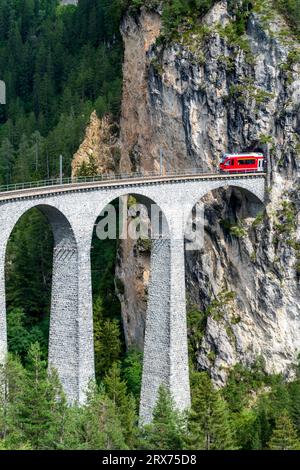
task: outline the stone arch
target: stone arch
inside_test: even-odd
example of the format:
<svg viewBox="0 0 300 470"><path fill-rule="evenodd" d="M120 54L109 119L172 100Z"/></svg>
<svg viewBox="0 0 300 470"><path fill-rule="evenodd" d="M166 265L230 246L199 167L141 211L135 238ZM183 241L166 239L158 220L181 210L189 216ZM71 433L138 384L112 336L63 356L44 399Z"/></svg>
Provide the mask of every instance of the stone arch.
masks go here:
<svg viewBox="0 0 300 470"><path fill-rule="evenodd" d="M152 193L147 187L141 188L137 191L137 187L132 187L132 191L130 187L123 187L125 188L120 188L109 191L103 198L99 199L99 204L94 205L94 210L96 215L93 220L92 224L94 225L96 220L103 211L104 211L108 204L112 203L114 200L126 197L130 195L136 197L138 203L145 205L150 215L151 214L151 210L150 206L153 205L157 206L161 212L167 231L164 235L169 235L169 224L165 210L162 204L153 197Z"/></svg>
<svg viewBox="0 0 300 470"><path fill-rule="evenodd" d="M185 214L185 223L186 225L187 219L195 206L206 196L215 191L222 189L228 189L232 188L242 192L246 197L248 204L249 216L251 213L254 217L265 205L264 191L261 191L260 187L255 190L255 188L251 188L251 180L246 180L247 183L243 185L239 185L233 182L234 183L229 182L225 185L223 181L217 180L212 182L205 190L199 191L193 191L189 198L188 205L186 208L188 210Z"/></svg>
<svg viewBox="0 0 300 470"><path fill-rule="evenodd" d="M1 301L2 305L0 345L1 361L6 357L7 347L5 305L5 275L4 268L7 243L14 228L22 216L34 208L39 210L47 219L52 229L54 241L50 320L48 362L48 367L56 369L69 402L83 402L88 382L93 376L93 360L89 360L87 365L80 360L81 349L80 344L80 320L81 312L79 306L79 294L80 272L79 260L80 254L76 236L68 216L64 214L62 210L54 205L33 200L15 202L0 206L0 217L9 221L2 235L2 259L3 269L1 273Z"/></svg>
<svg viewBox="0 0 300 470"><path fill-rule="evenodd" d="M224 184L224 182L220 181L215 181L212 185L212 187L205 191L205 193L201 195L201 198L205 195L212 191L214 191L220 189L227 189L231 187L245 192L246 196L247 195L254 200L258 202L258 201L262 204L264 204L264 195L260 190L256 189L254 185L252 186L250 182L254 180L248 179L250 180L246 180L247 184L240 185L235 182L229 182L228 184Z"/></svg>
<svg viewBox="0 0 300 470"><path fill-rule="evenodd" d="M75 236L67 215L59 208L52 204L42 204L40 201L32 200L14 202L16 201L9 201L9 203L4 203L0 205L0 216L4 219L6 223L4 227L2 227L2 237L1 235L2 248L6 252L8 241L15 227L22 217L29 211L33 209L38 209L47 219L53 230L53 235L57 237L57 241L59 244L59 238L62 242L62 230L59 228L69 227L75 242Z"/></svg>
<svg viewBox="0 0 300 470"><path fill-rule="evenodd" d="M237 287L238 283L242 286L241 290L250 288L240 275L244 270L243 264L251 259L249 254L244 255L243 244L239 242L244 235L235 234L229 230L233 228L239 228L239 217L230 219L237 211L241 218L254 218L265 209L264 199L260 191L252 191L250 185L229 184L225 185L220 183L213 186L198 196L194 192L192 200L192 210L202 199L223 189L229 190L228 202L233 203L233 210L225 213L230 215L227 220L221 218L219 211L216 216L208 217L209 222L205 230L205 239L198 249L191 253L185 252L185 263L186 269L189 274L186 278L186 285L192 300L189 307L197 306L197 310L204 312L211 306L211 301L226 299L227 294L234 296L236 292L240 292ZM207 368L212 371L215 363L210 364L209 354L203 361L206 352L204 338L201 348L197 348L197 363L201 370ZM228 335L227 330L233 335L230 322L228 329L220 321L217 326L218 330L216 335ZM234 305L236 300L239 307L244 300L244 295L236 296L231 304ZM207 342L212 341L212 337L207 326L205 326L206 331ZM223 273L227 266L226 277L229 283L223 283ZM214 325L211 314L207 321ZM230 355L227 350L222 359L227 356L227 360ZM214 211L214 207L207 211L211 215ZM247 248L252 245L247 238ZM210 351L214 355L215 351L213 345ZM223 223L233 221L232 226ZM248 220L249 227L254 220ZM234 279L242 279L235 284ZM201 351L202 359L198 359ZM222 248L226 242L226 249ZM238 328L234 323L234 328ZM216 362L218 364L218 355Z"/></svg>
<svg viewBox="0 0 300 470"><path fill-rule="evenodd" d="M171 319L170 305L171 289L171 254L169 224L168 225L167 217L161 208L152 198L147 196L147 188L143 193L135 191L137 189L124 188L124 190L114 192L109 198L102 199L97 215L104 211L107 204L120 197L124 197L128 195L134 196L138 203L144 204L149 211L151 204L157 205L161 212L164 226L166 230L156 234L152 240L150 262L150 279L148 293L144 343L144 353L142 385L140 404L140 416L141 422L150 422L152 413L156 400L159 387L162 383L170 389L171 377L170 350L171 334L170 327Z"/></svg>

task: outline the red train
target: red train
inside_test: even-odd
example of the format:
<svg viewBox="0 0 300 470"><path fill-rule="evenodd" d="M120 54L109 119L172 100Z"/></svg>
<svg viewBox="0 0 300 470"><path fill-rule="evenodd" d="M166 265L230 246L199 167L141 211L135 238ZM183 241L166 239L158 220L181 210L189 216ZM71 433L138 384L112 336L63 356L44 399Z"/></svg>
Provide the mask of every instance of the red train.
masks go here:
<svg viewBox="0 0 300 470"><path fill-rule="evenodd" d="M221 172L232 173L248 173L263 172L265 169L265 158L263 154L259 153L252 153L248 153L240 154L223 154L219 168Z"/></svg>

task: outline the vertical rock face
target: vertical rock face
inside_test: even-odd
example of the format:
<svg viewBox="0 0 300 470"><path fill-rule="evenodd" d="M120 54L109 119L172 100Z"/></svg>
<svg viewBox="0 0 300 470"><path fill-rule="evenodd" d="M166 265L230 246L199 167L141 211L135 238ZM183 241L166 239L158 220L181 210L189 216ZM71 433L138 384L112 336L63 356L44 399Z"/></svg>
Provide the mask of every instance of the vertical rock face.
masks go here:
<svg viewBox="0 0 300 470"><path fill-rule="evenodd" d="M205 169L217 169L221 152L261 150L267 155L269 194L265 213L255 218L248 209L247 196L236 187L208 195L206 199L206 213L205 250L186 253L186 278L188 303L206 312L206 325L195 355L199 369L209 370L216 383L224 383L228 369L236 362L250 364L260 356L264 358L267 370L281 372L291 376L300 348L300 317L299 300L300 246L298 182L296 169L300 148L300 56L299 46L282 18L268 8L268 2L260 2L259 9L254 2L247 18L245 35L239 38L232 33L236 16L231 2L221 1L204 17L199 28L185 31L178 42L166 45L156 41L161 29L160 14L143 10L137 18L126 16L121 27L125 47L124 80L121 127L121 168L131 172L140 169L147 171L158 169L159 149L163 148L165 169L199 167ZM141 347L146 302L141 303L137 290L130 298L130 303L123 295L123 315L128 319L124 326L132 343ZM118 273L125 285L132 284L131 277L136 269L143 270L143 266L123 254L135 248L127 246L120 255Z"/></svg>
<svg viewBox="0 0 300 470"><path fill-rule="evenodd" d="M124 55L123 76L123 91L121 125L121 142L122 148L121 169L126 172L137 171L141 168L145 171L153 170L157 165L155 158L157 151L156 137L155 137L152 118L149 112L151 108L149 101L148 80L148 71L149 63L148 54L160 33L161 23L159 14L154 12L146 12L143 8L140 15L137 19L129 16L124 19L121 30L125 45ZM148 154L147 159L143 156Z"/></svg>
<svg viewBox="0 0 300 470"><path fill-rule="evenodd" d="M124 19L121 29L125 45L123 71L123 93L120 129L120 143L121 149L120 172L134 172L142 170L146 172L158 170L158 163L155 158L158 148L155 143L151 118L149 112L148 72L149 63L147 55L160 33L161 23L160 15L155 12L146 12L143 8L138 18L128 16ZM144 341L146 312L150 265L150 251L141 244L137 244L132 239L120 240L116 270L116 287L121 304L124 333L127 347L136 347L143 351ZM143 158L146 153L148 158Z"/></svg>
<svg viewBox="0 0 300 470"><path fill-rule="evenodd" d="M203 20L204 33L186 32L181 42L166 47L154 44L149 48L143 45L152 43L147 40L146 25L159 22L158 14L144 12L136 19L129 17L125 18L122 28L125 47L124 86L121 127L122 153L121 162L125 165L129 154L138 150L140 166L153 168L157 167L160 147L164 149L166 163L179 169L192 166L217 167L221 152L245 149L261 146L261 136L272 136L275 130L273 125L279 110L286 106L293 97L299 100L296 77L288 86L282 65L287 62L289 51L295 47L281 44L276 38L283 27L282 20L276 18L269 31L265 31L257 14L251 14L247 28L247 39L241 41L243 48L231 43L225 35L224 28L232 19L227 12L227 1L219 2ZM293 130L284 125L281 130L290 131L277 144L294 143ZM157 35L160 29L156 26Z"/></svg>
<svg viewBox="0 0 300 470"><path fill-rule="evenodd" d="M150 252L149 247L144 246L140 243L136 243L130 239L125 240L121 240L118 251L116 269L116 283L117 293L121 304L122 318L126 344L127 348L134 347L142 351L144 345L145 323L150 266Z"/></svg>

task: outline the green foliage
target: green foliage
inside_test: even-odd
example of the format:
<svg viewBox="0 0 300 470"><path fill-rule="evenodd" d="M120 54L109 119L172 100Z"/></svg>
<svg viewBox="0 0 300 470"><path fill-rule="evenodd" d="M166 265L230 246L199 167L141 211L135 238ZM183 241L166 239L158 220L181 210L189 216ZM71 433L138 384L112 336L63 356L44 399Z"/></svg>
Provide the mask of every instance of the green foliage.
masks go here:
<svg viewBox="0 0 300 470"><path fill-rule="evenodd" d="M126 8L130 7L130 11L135 12L139 10L142 5L151 9L156 8L160 5L162 5L162 13L163 37L168 40L179 37L178 34L178 29L185 25L189 29L197 23L198 18L206 14L216 0L137 0L125 0L124 5Z"/></svg>
<svg viewBox="0 0 300 470"><path fill-rule="evenodd" d="M296 220L297 213L297 209L295 205L292 201L283 201L281 205L282 207L277 211L276 216L277 222L274 227L279 234L283 234L287 236L291 235L295 231L297 224Z"/></svg>
<svg viewBox="0 0 300 470"><path fill-rule="evenodd" d="M137 418L133 399L126 391L126 385L121 381L118 368L113 367L110 375L105 381L107 392L101 387L91 384L88 396L87 403L83 406L67 406L59 381L55 372L47 373L46 362L42 360L38 344L33 344L30 349L27 360L27 370L23 367L19 361L11 357L5 366L1 366L0 373L0 449L126 449L134 447L134 439L138 429L136 425Z"/></svg>
<svg viewBox="0 0 300 470"><path fill-rule="evenodd" d="M9 373L17 368L18 374L17 378L14 378L14 384L13 397L9 396L9 403L7 403L7 417L5 438L7 443L12 448L20 448L24 445L28 445L33 449L40 449L55 448L56 444L59 440L61 431L60 422L66 410L66 404L64 396L56 374L54 371L48 374L45 364L41 357L41 352L38 344L34 343L30 348L28 355L28 366L26 370L22 369L19 365L14 364L12 369L8 366Z"/></svg>
<svg viewBox="0 0 300 470"><path fill-rule="evenodd" d="M268 446L271 450L300 450L300 443L298 438L296 429L291 420L286 410L276 419L275 427L271 436Z"/></svg>
<svg viewBox="0 0 300 470"><path fill-rule="evenodd" d="M115 266L117 254L117 244L116 240L100 240L94 231L92 242L91 258L92 272L92 283L94 303L94 335L96 376L99 381L109 369L114 362L120 359L125 351L125 343L121 326L121 310L120 303L117 296L115 282L119 289L118 278L115 278Z"/></svg>
<svg viewBox="0 0 300 470"><path fill-rule="evenodd" d="M230 234L235 237L237 238L241 238L245 236L246 236L247 233L245 229L239 224L237 225L235 225L231 226L230 230Z"/></svg>
<svg viewBox="0 0 300 470"><path fill-rule="evenodd" d="M246 368L238 364L231 369L228 378L227 383L222 392L222 394L226 400L231 411L235 412L240 411L247 406L251 397L251 393L257 391L267 380L264 370L264 363L262 359L258 359L250 368Z"/></svg>
<svg viewBox="0 0 300 470"><path fill-rule="evenodd" d="M264 217L264 213L262 212L258 214L254 220L252 224L253 227L257 227L263 223Z"/></svg>
<svg viewBox="0 0 300 470"><path fill-rule="evenodd" d="M152 242L151 238L138 238L137 243L137 249L142 252L150 254L152 246Z"/></svg>
<svg viewBox="0 0 300 470"><path fill-rule="evenodd" d="M261 134L259 137L259 139L260 143L264 145L271 144L273 141L273 137L271 135Z"/></svg>
<svg viewBox="0 0 300 470"><path fill-rule="evenodd" d="M221 322L227 321L226 316L230 315L230 324L224 325L224 326L229 337L235 340L231 325L237 324L241 321L241 317L235 314L233 307L233 303L236 297L236 292L223 290L219 293L217 298L212 300L208 307L203 312L198 310L197 306L191 306L188 310L187 315L188 337L188 345L190 364L191 368L197 369L197 354L201 346L201 342L205 332L208 317L212 317L214 321ZM210 351L207 357L214 364L216 357L216 351Z"/></svg>
<svg viewBox="0 0 300 470"><path fill-rule="evenodd" d="M246 236L247 232L243 226L241 221L235 222L233 222L227 219L224 219L220 221L220 225L232 236L238 238L242 238Z"/></svg>
<svg viewBox="0 0 300 470"><path fill-rule="evenodd" d="M287 412L295 427L298 429L300 416L299 411L300 388L298 379L287 384L281 375L267 375L264 370L264 362L260 359L248 369L237 364L230 372L227 384L221 392L229 406L233 425L236 430L237 444L239 448L248 449L266 449L271 438L275 425L276 421L283 413Z"/></svg>
<svg viewBox="0 0 300 470"><path fill-rule="evenodd" d="M238 413L231 413L231 420L234 431L235 429L236 444L239 449L250 450L254 449L259 450L263 447L261 446L260 433L260 427L256 412L250 408L244 408Z"/></svg>
<svg viewBox="0 0 300 470"><path fill-rule="evenodd" d="M289 412L295 426L300 437L300 386L299 377L298 379L294 381L289 383L287 387L288 388L289 400Z"/></svg>
<svg viewBox="0 0 300 470"><path fill-rule="evenodd" d="M218 294L218 297L211 302L206 311L206 315L211 317L216 321L221 321L224 317L226 311L226 307L231 305L233 301L234 301L236 297L236 293L232 291L228 291L224 290Z"/></svg>
<svg viewBox="0 0 300 470"><path fill-rule="evenodd" d="M143 354L135 349L130 349L126 354L122 362L122 371L121 369L122 376L126 382L128 391L134 396L137 402L139 402L140 396L141 385L142 375L142 366Z"/></svg>
<svg viewBox="0 0 300 470"><path fill-rule="evenodd" d="M187 316L188 338L189 359L190 358L193 367L197 369L197 353L199 350L201 343L205 330L207 322L207 312L203 312L198 310L197 306L193 306L187 310Z"/></svg>
<svg viewBox="0 0 300 470"><path fill-rule="evenodd" d="M95 358L95 363L96 373L97 377L98 377L106 373L111 367L114 362L119 359L121 351L120 329L120 325L118 320L112 319L114 320L108 319L102 321L98 321L98 317L94 323Z"/></svg>
<svg viewBox="0 0 300 470"><path fill-rule="evenodd" d="M293 67L293 65L298 64L300 63L300 54L299 50L292 50L294 51L290 51L288 57L287 62L288 60L288 65L291 67Z"/></svg>
<svg viewBox="0 0 300 470"><path fill-rule="evenodd" d="M285 200L281 203L281 207L274 213L274 221L275 235L273 238L273 244L277 247L279 243L283 243L293 249L295 256L296 260L294 268L298 277L300 274L300 244L297 240L296 232L297 226L297 213L298 211L297 206L293 200L295 195L291 194L289 199Z"/></svg>
<svg viewBox="0 0 300 470"><path fill-rule="evenodd" d="M300 35L300 0L275 0L275 4L281 13L286 17L290 24L295 30L298 35Z"/></svg>
<svg viewBox="0 0 300 470"><path fill-rule="evenodd" d="M183 439L184 431L184 422L183 418L178 411L175 410L173 399L170 394L164 386L159 387L157 402L153 414L153 420L151 424L144 426L140 440L140 447L143 449L159 450L170 449L174 449L178 450L183 449L184 443Z"/></svg>
<svg viewBox="0 0 300 470"><path fill-rule="evenodd" d="M76 176L79 177L89 177L96 176L98 173L98 168L96 162L95 157L91 155L89 155L88 160L88 162L84 161L82 163L78 169L77 168Z"/></svg>
<svg viewBox="0 0 300 470"><path fill-rule="evenodd" d="M7 297L8 307L12 307L21 308L33 316L46 315L49 311L52 261L53 239L52 232L46 219L37 209L32 209L25 214L20 220L13 231L8 244L6 259L6 267Z"/></svg>
<svg viewBox="0 0 300 470"><path fill-rule="evenodd" d="M52 233L44 217L37 210L24 215L14 230L8 246L6 264L9 350L20 357L10 359L0 370L0 449L184 449L292 449L299 448L300 424L300 380L286 383L282 376L267 376L262 360L247 369L237 364L230 372L227 384L222 390L216 390L207 374L191 371L192 408L188 416L177 413L171 396L164 387L160 388L152 424L139 430L137 424L137 405L140 393L142 363L141 354L134 350L124 354L125 346L120 323L120 305L116 296L114 280L117 245L113 240L101 241L94 236L92 254L96 372L99 385L91 385L87 403L83 407L67 406L56 372L46 369L53 240ZM64 155L64 173L69 175L71 158L82 138L85 126L94 108L100 117L108 113L118 116L120 106L122 49L119 28L120 15L129 5L134 13L146 3L149 8L158 7L158 0L80 0L78 7L58 7L56 0L29 0L25 2L0 0L0 67L3 71L8 93L8 105L0 107L0 185L58 176L58 154ZM163 0L163 35L166 40L182 37L186 40L196 31L201 39L207 38L209 31L199 24L199 18L213 5L214 0ZM202 339L208 316L222 322L235 293L224 291L203 313L192 307L188 314L189 348L195 370L197 366L196 354ZM230 2L229 6L236 19L219 33L235 46L243 49L250 56L245 33L251 2ZM286 237L293 248L300 253L299 247L290 236L295 230L295 206L285 201L277 215L276 234ZM250 98L262 105L272 99L272 95L248 82L231 86L231 96L241 102ZM275 1L294 29L299 32L300 18L299 0ZM80 176L93 176L98 172L92 156L90 161L79 169ZM229 222L225 227L232 236L239 237L246 235L242 224ZM299 62L299 53L295 50L289 54L287 65L289 69ZM232 325L242 320L237 316L230 319L230 325L225 326L228 336L232 336ZM229 70L233 70L234 64L231 59L219 57ZM150 244L142 241L139 249L149 251ZM217 352L211 351L207 356L213 363ZM270 143L270 136L260 136L262 143ZM161 72L161 64L153 63L157 70ZM125 287L118 283L119 292ZM262 222L259 216L254 225ZM203 62L203 53L197 57Z"/></svg>
<svg viewBox="0 0 300 470"><path fill-rule="evenodd" d="M228 406L218 391L214 389L211 381L206 373L193 373L191 378L192 392L192 408L189 415L188 426L188 432L186 437L187 447L191 449L218 450L229 450L235 448L235 442L233 429L230 420Z"/></svg>
<svg viewBox="0 0 300 470"><path fill-rule="evenodd" d="M41 353L44 359L47 357L48 343L48 338L47 336L49 319L47 318L33 323L30 317L28 318L22 309L13 309L8 311L7 320L7 328L9 351L19 356L24 363L31 344L39 342L41 346Z"/></svg>
<svg viewBox="0 0 300 470"><path fill-rule="evenodd" d="M162 15L162 19L164 28L164 32L166 36L169 36L172 31L176 30L182 21L183 17L188 17L193 18L198 17L206 13L213 4L215 0L173 0L164 2L164 6Z"/></svg>
<svg viewBox="0 0 300 470"><path fill-rule="evenodd" d="M233 98L238 102L242 104L247 104L251 100L255 101L256 107L257 109L261 107L275 97L274 95L261 88L255 86L251 78L249 79L245 79L240 83L231 85L229 91L229 96ZM272 137L270 136L260 135L260 142L264 144L272 142Z"/></svg>
<svg viewBox="0 0 300 470"><path fill-rule="evenodd" d="M100 297L102 303L104 316L112 318L119 319L121 310L119 301L116 294L114 277L115 279L115 266L117 254L117 248L118 248L116 240L112 240L108 239L104 240L100 240L97 236L95 230L94 232L92 242L91 256L92 274L93 274L92 279L93 297L96 299ZM116 215L118 218L118 208L116 208Z"/></svg>
<svg viewBox="0 0 300 470"><path fill-rule="evenodd" d="M126 382L121 379L121 372L120 365L115 362L111 367L104 379L104 383L106 392L111 401L112 401L118 410L120 422L121 422L124 436L129 448L133 448L137 437L137 432L136 402L133 396L127 393L127 389Z"/></svg>
<svg viewBox="0 0 300 470"><path fill-rule="evenodd" d="M287 383L282 376L269 376L264 372L262 360L258 360L250 369L237 365L230 373L228 383L223 389L216 389L207 373L191 372L192 407L189 413L179 413L175 408L173 400L164 386L160 388L151 424L138 428L137 423L137 412L136 401L128 391L129 387L124 379L126 367L114 363L99 387L91 382L87 403L83 406L67 406L56 372L48 373L38 343L30 346L26 370L18 360L10 356L7 363L0 367L0 449L155 449L162 450L199 449L203 450L258 449L299 449L300 399L300 379ZM130 364L138 362L131 359Z"/></svg>
<svg viewBox="0 0 300 470"><path fill-rule="evenodd" d="M67 417L62 438L58 449L67 450L71 449L76 450L121 450L128 449L124 437L122 427L115 404L109 398L102 390L92 386L85 407L72 407L68 409Z"/></svg>
<svg viewBox="0 0 300 470"><path fill-rule="evenodd" d="M119 0L81 0L77 7L57 7L57 0L30 0L25 2L0 0L0 70L5 71L1 78L6 82L8 102L0 111L0 185L56 177L58 173L58 155L63 154L64 174L69 175L72 156L82 139L85 126L95 105L100 116L110 113L117 117L120 108L121 90L122 41L119 32L119 24L124 3ZM9 313L8 320L9 349L20 355L23 363L30 344L35 341L40 342L44 358L47 353L53 243L51 228L39 211L31 211L20 220L12 235L7 249L6 270L7 300ZM114 333L108 359L101 358L105 370L119 356L120 346L119 331L115 318L119 316L120 308L114 293L113 275L116 247L108 244L100 249L97 243L98 251L93 251L92 258L102 262L106 273L93 276L94 285L101 278L97 286L97 295L102 297L107 316L112 315L112 323L107 322L102 325L100 334L102 343L106 341L105 334ZM92 156L87 167L80 169L80 176L92 176L97 174L97 167Z"/></svg>
<svg viewBox="0 0 300 470"><path fill-rule="evenodd" d="M119 31L119 26L123 5L122 0L81 0L77 8L56 8L57 0L12 1L0 0L0 69L3 73L2 80L6 82L8 102L0 110L0 158L3 154L0 166L0 184L56 177L59 170L58 155L64 155L64 173L69 175L72 156L82 139L91 111L96 107L100 116L109 113L118 116L120 105L122 81L121 77L122 51L122 43Z"/></svg>
<svg viewBox="0 0 300 470"><path fill-rule="evenodd" d="M8 244L6 258L6 292L8 312L8 342L9 350L19 355L24 362L31 343L38 341L41 345L43 357L47 356L50 303L53 239L52 232L46 219L38 210L34 209L27 212L20 220L13 231Z"/></svg>
<svg viewBox="0 0 300 470"><path fill-rule="evenodd" d="M250 1L246 0L237 3L237 2L230 0L228 3L228 9L234 19L231 21L224 27L219 26L218 29L220 35L225 38L231 45L243 50L245 54L246 61L251 64L252 64L254 60L246 34L249 15L252 9L252 4Z"/></svg>

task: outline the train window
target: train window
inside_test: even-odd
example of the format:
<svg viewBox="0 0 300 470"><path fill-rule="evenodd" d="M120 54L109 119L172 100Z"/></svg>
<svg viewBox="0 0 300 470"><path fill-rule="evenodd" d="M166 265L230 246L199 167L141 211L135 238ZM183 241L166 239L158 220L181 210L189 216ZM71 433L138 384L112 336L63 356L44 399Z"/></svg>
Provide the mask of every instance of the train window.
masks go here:
<svg viewBox="0 0 300 470"><path fill-rule="evenodd" d="M238 160L238 164L241 165L254 165L255 163L255 159L251 159L247 160L249 159L245 160L247 159L241 159L243 160Z"/></svg>

